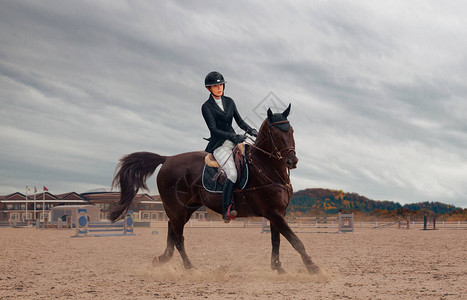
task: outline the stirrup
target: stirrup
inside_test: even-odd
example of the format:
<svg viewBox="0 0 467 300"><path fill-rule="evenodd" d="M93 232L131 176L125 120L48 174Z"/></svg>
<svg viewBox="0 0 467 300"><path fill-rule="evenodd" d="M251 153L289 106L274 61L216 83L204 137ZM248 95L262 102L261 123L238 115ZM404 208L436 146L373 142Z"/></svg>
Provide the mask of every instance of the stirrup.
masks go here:
<svg viewBox="0 0 467 300"><path fill-rule="evenodd" d="M236 219L237 214L238 214L236 210L233 210L231 211L232 204L230 204L230 206L228 208L227 215L226 213L226 218L229 219L233 220Z"/></svg>

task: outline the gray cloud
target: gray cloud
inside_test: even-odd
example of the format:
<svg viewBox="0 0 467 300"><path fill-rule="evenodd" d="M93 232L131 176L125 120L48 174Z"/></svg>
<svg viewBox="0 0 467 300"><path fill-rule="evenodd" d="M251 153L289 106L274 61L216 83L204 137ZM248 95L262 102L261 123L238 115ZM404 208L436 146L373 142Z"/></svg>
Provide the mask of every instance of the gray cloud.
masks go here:
<svg viewBox="0 0 467 300"><path fill-rule="evenodd" d="M362 194L371 198L393 200L402 202L441 201L466 207L467 143L466 117L467 27L462 12L466 8L463 2L439 3L433 0L420 3L393 2L384 4L365 1L341 2L278 2L253 3L240 1L225 4L214 1L182 4L168 1L141 1L123 2L3 1L0 5L0 83L1 195L20 190L26 185L48 185L53 192L84 191L101 186L109 186L117 160L124 154L144 150L167 155L204 149L208 131L200 113L200 106L208 96L202 84L206 72L217 69L226 76L228 83L226 93L235 99L241 114L257 127L261 122L254 110L272 91L284 103L292 103L291 121L295 129L300 165L292 174L295 190L310 187L329 187Z"/></svg>

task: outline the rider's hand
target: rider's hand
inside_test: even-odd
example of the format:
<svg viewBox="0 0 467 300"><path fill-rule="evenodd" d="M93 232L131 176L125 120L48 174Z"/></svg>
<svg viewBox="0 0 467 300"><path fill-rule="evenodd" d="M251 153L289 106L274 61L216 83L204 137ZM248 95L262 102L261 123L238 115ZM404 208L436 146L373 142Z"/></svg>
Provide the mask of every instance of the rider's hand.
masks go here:
<svg viewBox="0 0 467 300"><path fill-rule="evenodd" d="M244 142L246 138L244 135L234 134L232 134L231 137L232 142L236 144L238 144Z"/></svg>
<svg viewBox="0 0 467 300"><path fill-rule="evenodd" d="M246 132L250 135L256 137L258 136L258 131L256 129L252 128L251 128Z"/></svg>

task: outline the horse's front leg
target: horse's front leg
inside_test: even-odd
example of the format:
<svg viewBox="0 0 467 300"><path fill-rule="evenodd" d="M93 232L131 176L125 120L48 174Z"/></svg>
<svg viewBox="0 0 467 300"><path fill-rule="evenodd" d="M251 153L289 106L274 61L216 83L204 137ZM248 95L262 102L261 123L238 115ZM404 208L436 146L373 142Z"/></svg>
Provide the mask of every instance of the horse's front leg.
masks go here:
<svg viewBox="0 0 467 300"><path fill-rule="evenodd" d="M287 223L284 217L280 215L276 215L270 218L271 226L271 233L274 226L290 243L293 247L301 256L302 260L310 274L318 273L320 269L316 264L314 264L311 258L306 251L303 243L298 237L292 230Z"/></svg>
<svg viewBox="0 0 467 300"><path fill-rule="evenodd" d="M281 274L285 273L285 271L282 267L282 265L279 258L280 238L280 234L279 229L278 231L272 223L271 224L271 235L272 249L271 262L271 266L272 270L277 270L279 274Z"/></svg>

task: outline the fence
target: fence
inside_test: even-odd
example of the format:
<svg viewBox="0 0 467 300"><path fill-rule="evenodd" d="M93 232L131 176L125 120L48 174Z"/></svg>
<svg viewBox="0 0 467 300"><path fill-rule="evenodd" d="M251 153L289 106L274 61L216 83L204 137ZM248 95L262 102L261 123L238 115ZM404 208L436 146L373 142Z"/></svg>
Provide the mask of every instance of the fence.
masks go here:
<svg viewBox="0 0 467 300"><path fill-rule="evenodd" d="M259 218L255 219L241 219L232 221L227 224L222 221L191 220L186 224L185 228L262 228L261 220ZM354 221L354 230L364 229L385 228L395 228L399 226L399 221L396 222L392 221ZM467 221L440 221L436 220L436 229L455 230L467 230ZM167 228L167 221L154 221L152 222L137 222L134 226L157 228ZM6 221L4 222L0 222L0 227L32 227L23 222L19 222L15 223ZM410 229L423 229L423 221L410 221ZM44 223L42 222L37 222L37 227L44 228ZM333 229L337 227L337 222L331 222L330 225ZM431 226L430 221L427 226Z"/></svg>
<svg viewBox="0 0 467 300"><path fill-rule="evenodd" d="M247 219L240 219L234 220L229 223L225 223L222 221L191 220L185 225L185 228L259 228L263 228L262 222L260 218L249 218ZM399 221L396 222L392 221L354 221L353 225L354 229L371 229L385 227L392 227L397 228L399 225ZM460 230L464 229L467 230L467 221L453 221L449 222L445 221L436 221L436 228L439 229ZM167 221L154 221L152 222L145 222L146 226L153 228L167 228ZM297 222L291 222L289 219L288 222L299 229L305 230L307 227L312 228L313 223L309 223L302 221L301 225ZM423 221L410 221L410 229L423 229ZM328 226L335 229L337 232L338 224L337 219L328 219ZM431 226L429 222L427 226Z"/></svg>
<svg viewBox="0 0 467 300"><path fill-rule="evenodd" d="M367 221L363 222L356 222L355 225L356 228L372 228L379 229L393 227L398 227L400 222L399 221L395 222L390 222L384 221L382 222L378 221L370 222ZM467 230L467 221L436 221L436 229L460 230ZM410 221L409 223L410 229L424 229L425 225L424 221ZM429 219L425 226L431 227L434 225Z"/></svg>

